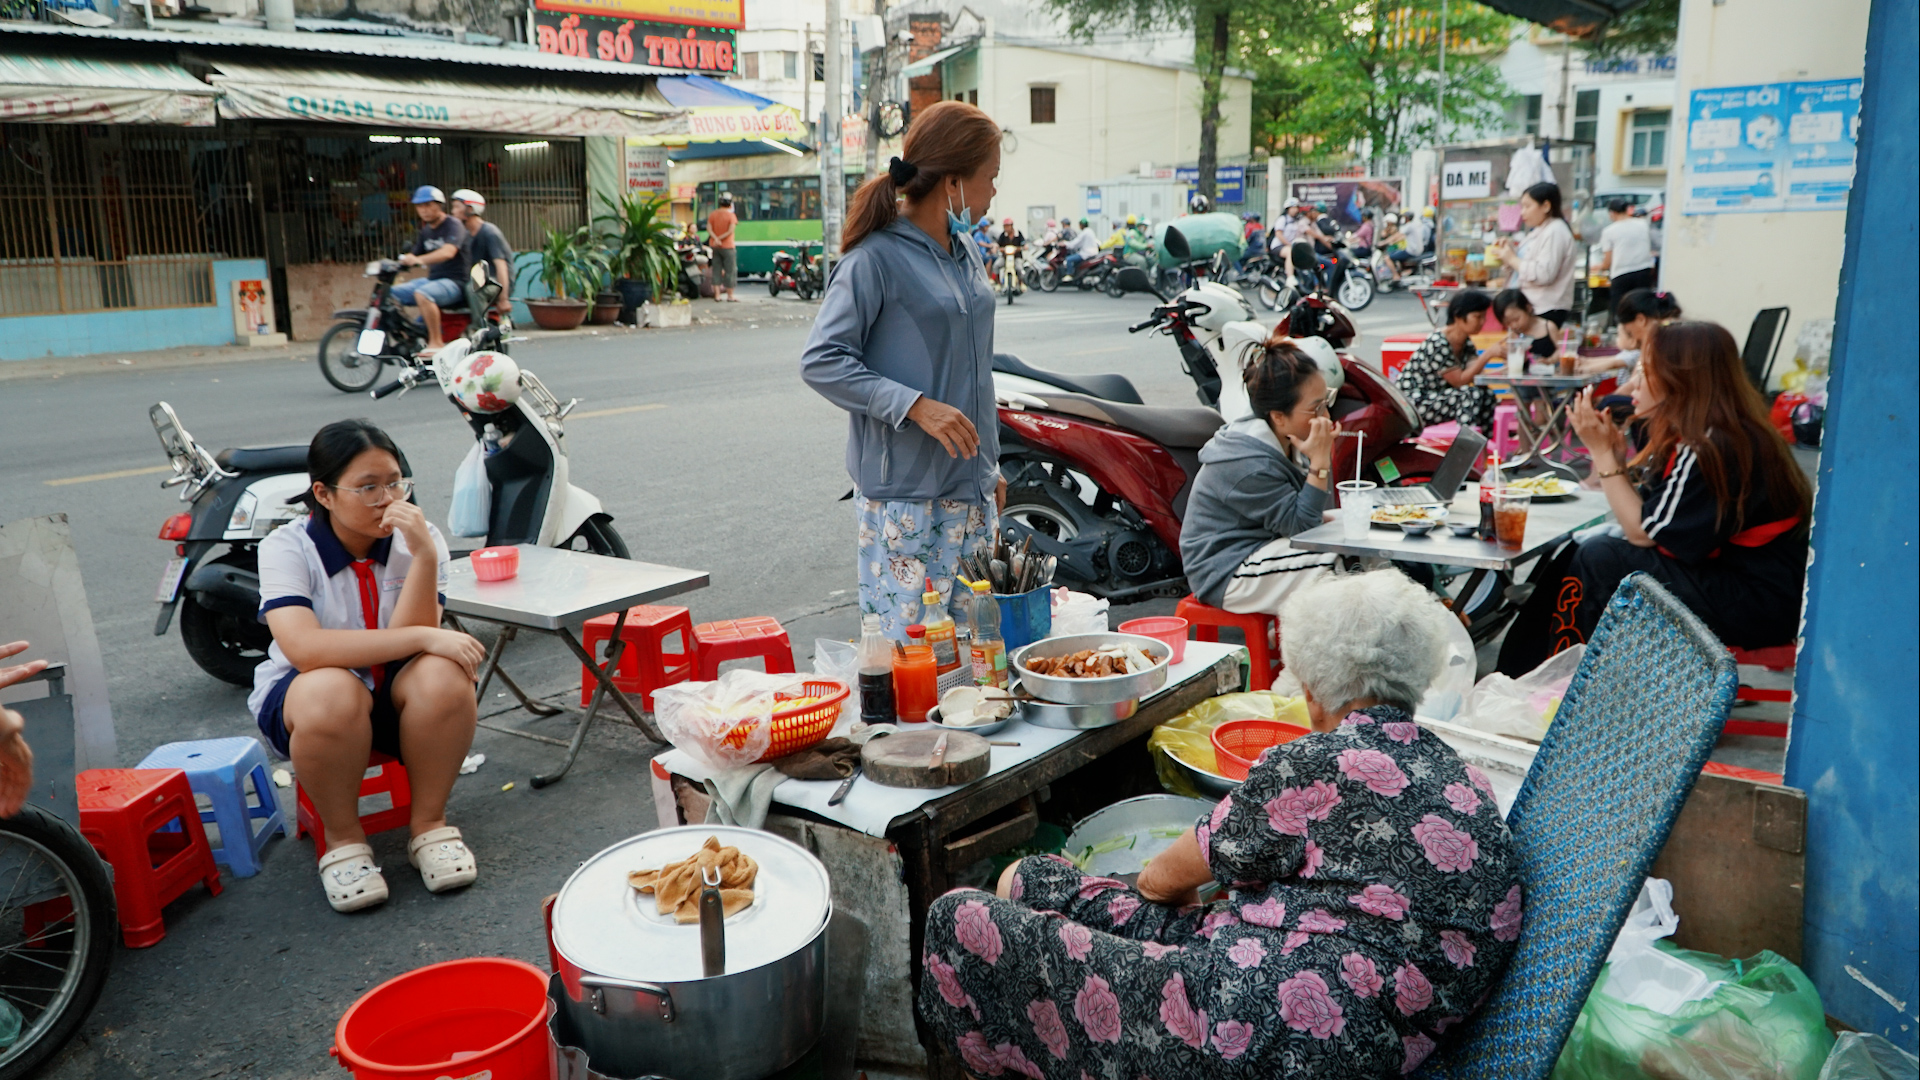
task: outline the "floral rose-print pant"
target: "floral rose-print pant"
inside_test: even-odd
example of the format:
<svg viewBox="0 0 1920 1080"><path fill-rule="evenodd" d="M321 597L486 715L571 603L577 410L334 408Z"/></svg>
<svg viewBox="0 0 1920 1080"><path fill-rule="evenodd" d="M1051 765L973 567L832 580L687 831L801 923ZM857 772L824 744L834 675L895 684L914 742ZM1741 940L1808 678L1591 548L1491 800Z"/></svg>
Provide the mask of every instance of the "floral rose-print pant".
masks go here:
<svg viewBox="0 0 1920 1080"><path fill-rule="evenodd" d="M1289 949L1279 931L1242 921L1224 903L1176 909L1145 901L1119 881L1082 874L1063 858L1046 856L1021 860L1009 901L975 890L958 890L935 901L928 914L917 1006L923 1018L974 1076L1114 1080L1258 1077L1262 1080L1399 1076L1410 1060L1401 1035L1376 1011L1335 1007L1319 969L1338 970L1313 947Z"/></svg>
<svg viewBox="0 0 1920 1080"><path fill-rule="evenodd" d="M883 631L891 639L905 641L905 627L920 621L922 598L928 579L948 604L960 554L982 550L989 544L996 520L992 505L952 500L896 501L867 500L855 494L858 511L858 577L861 614L879 614Z"/></svg>

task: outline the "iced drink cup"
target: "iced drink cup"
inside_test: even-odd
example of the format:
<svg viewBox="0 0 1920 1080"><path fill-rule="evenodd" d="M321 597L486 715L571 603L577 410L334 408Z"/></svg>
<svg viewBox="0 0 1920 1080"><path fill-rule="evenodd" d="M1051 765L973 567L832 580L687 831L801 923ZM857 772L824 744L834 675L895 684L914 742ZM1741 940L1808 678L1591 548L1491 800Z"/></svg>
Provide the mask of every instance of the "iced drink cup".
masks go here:
<svg viewBox="0 0 1920 1080"><path fill-rule="evenodd" d="M1501 547L1517 551L1523 547L1528 514L1532 495L1527 491L1511 488L1502 488L1494 493L1494 514L1497 539Z"/></svg>
<svg viewBox="0 0 1920 1080"><path fill-rule="evenodd" d="M1337 485L1340 498L1344 537L1349 540L1364 539L1368 533L1373 505L1373 493L1377 485L1368 481L1340 481Z"/></svg>

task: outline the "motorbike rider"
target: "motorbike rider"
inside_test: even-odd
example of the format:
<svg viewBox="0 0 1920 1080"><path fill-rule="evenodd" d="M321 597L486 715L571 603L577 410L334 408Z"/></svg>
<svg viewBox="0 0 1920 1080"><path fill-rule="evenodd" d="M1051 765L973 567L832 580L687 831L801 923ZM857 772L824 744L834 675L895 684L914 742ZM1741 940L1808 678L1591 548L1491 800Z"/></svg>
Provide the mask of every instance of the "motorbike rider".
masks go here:
<svg viewBox="0 0 1920 1080"><path fill-rule="evenodd" d="M1244 271L1249 263L1257 258L1264 257L1267 252L1267 230L1263 227L1260 214L1255 213L1246 215L1247 223L1244 236L1245 248L1239 263L1240 270Z"/></svg>
<svg viewBox="0 0 1920 1080"><path fill-rule="evenodd" d="M471 238L467 229L447 212L448 198L439 187L427 185L417 188L412 197L413 208L421 224L413 247L397 260L406 266L427 268L428 276L395 283L389 293L397 304L417 306L428 335L427 352L436 351L446 345L442 335L441 307L457 303L465 296L465 280L469 265L468 246Z"/></svg>
<svg viewBox="0 0 1920 1080"><path fill-rule="evenodd" d="M1001 222L1002 229L994 241L995 254L999 262L999 272L1004 273L1013 273L1016 289L1020 288L1018 261L1026 245L1026 238L1015 226L1014 219L1009 216L1003 218ZM1009 246L1016 250L1010 256L1004 253Z"/></svg>
<svg viewBox="0 0 1920 1080"><path fill-rule="evenodd" d="M1431 207L1421 209L1419 215L1409 215L1399 228L1399 235L1404 239L1404 248L1390 253L1397 275L1402 272L1416 270L1428 252L1433 233L1432 221L1433 211Z"/></svg>
<svg viewBox="0 0 1920 1080"><path fill-rule="evenodd" d="M1069 241L1069 253L1063 265L1061 278L1064 282L1072 280L1078 268L1085 260L1098 254L1100 247L1098 238L1091 232L1089 220L1083 216L1078 223L1078 229Z"/></svg>
<svg viewBox="0 0 1920 1080"><path fill-rule="evenodd" d="M25 719L19 712L0 706L0 818L13 816L22 809L31 790L33 777L33 754L24 737ZM43 671L49 664L44 660L32 660L18 665L0 666L0 689L22 682ZM27 650L30 646L28 641L17 641L0 647L0 660L4 660Z"/></svg>
<svg viewBox="0 0 1920 1080"><path fill-rule="evenodd" d="M511 306L509 295L514 254L510 244L498 226L484 220L487 200L476 191L464 188L452 193L452 214L469 230L469 258L486 264L493 279L500 284L500 293L493 307L502 314L509 314Z"/></svg>
<svg viewBox="0 0 1920 1080"><path fill-rule="evenodd" d="M1198 215L1208 213L1211 208L1211 203L1206 195L1197 192L1190 197L1188 207L1190 215Z"/></svg>
<svg viewBox="0 0 1920 1080"><path fill-rule="evenodd" d="M1135 266L1145 266L1145 240L1137 215L1130 214L1099 247L1099 251L1120 250L1124 263Z"/></svg>

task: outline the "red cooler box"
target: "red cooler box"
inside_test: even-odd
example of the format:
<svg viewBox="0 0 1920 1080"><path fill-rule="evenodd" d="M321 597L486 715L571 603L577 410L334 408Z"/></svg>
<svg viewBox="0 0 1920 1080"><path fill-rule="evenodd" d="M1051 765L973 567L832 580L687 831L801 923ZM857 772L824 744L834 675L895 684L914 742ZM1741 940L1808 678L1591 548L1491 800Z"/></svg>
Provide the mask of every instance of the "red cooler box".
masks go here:
<svg viewBox="0 0 1920 1080"><path fill-rule="evenodd" d="M1381 351L1382 371L1390 378L1394 377L1429 335L1421 333L1414 333L1387 336L1382 340Z"/></svg>

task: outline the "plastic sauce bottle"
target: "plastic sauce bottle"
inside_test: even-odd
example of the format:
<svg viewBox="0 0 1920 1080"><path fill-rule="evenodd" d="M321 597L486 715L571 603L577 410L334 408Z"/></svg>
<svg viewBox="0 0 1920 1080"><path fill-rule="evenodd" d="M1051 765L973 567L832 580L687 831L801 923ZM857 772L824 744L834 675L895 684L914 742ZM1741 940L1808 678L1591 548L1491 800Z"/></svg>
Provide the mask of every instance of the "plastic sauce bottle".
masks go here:
<svg viewBox="0 0 1920 1080"><path fill-rule="evenodd" d="M975 582L972 587L973 595L972 635L970 642L970 654L975 685L1004 688L1008 686L1008 665L1004 640L1000 628L1000 611L997 601L990 592L988 582Z"/></svg>
<svg viewBox="0 0 1920 1080"><path fill-rule="evenodd" d="M937 675L933 648L926 644L926 627L916 624L906 627L908 643L894 655L892 663L895 700L900 722L925 723L927 712L938 704Z"/></svg>
<svg viewBox="0 0 1920 1080"><path fill-rule="evenodd" d="M1494 512L1494 492L1501 484L1497 449L1490 443L1487 449L1487 459L1479 485L1479 520L1478 531L1480 538L1490 541L1497 541L1497 531Z"/></svg>
<svg viewBox="0 0 1920 1080"><path fill-rule="evenodd" d="M930 589L923 594L923 607L921 613L921 625L925 626L927 643L932 648L935 659L937 674L943 675L958 668L962 661L957 649L955 620L950 616L937 591Z"/></svg>
<svg viewBox="0 0 1920 1080"><path fill-rule="evenodd" d="M860 720L866 724L890 724L896 722L895 692L892 667L893 662L891 645L882 632L880 615L865 615L862 620L862 634L859 646L857 676L860 699Z"/></svg>

